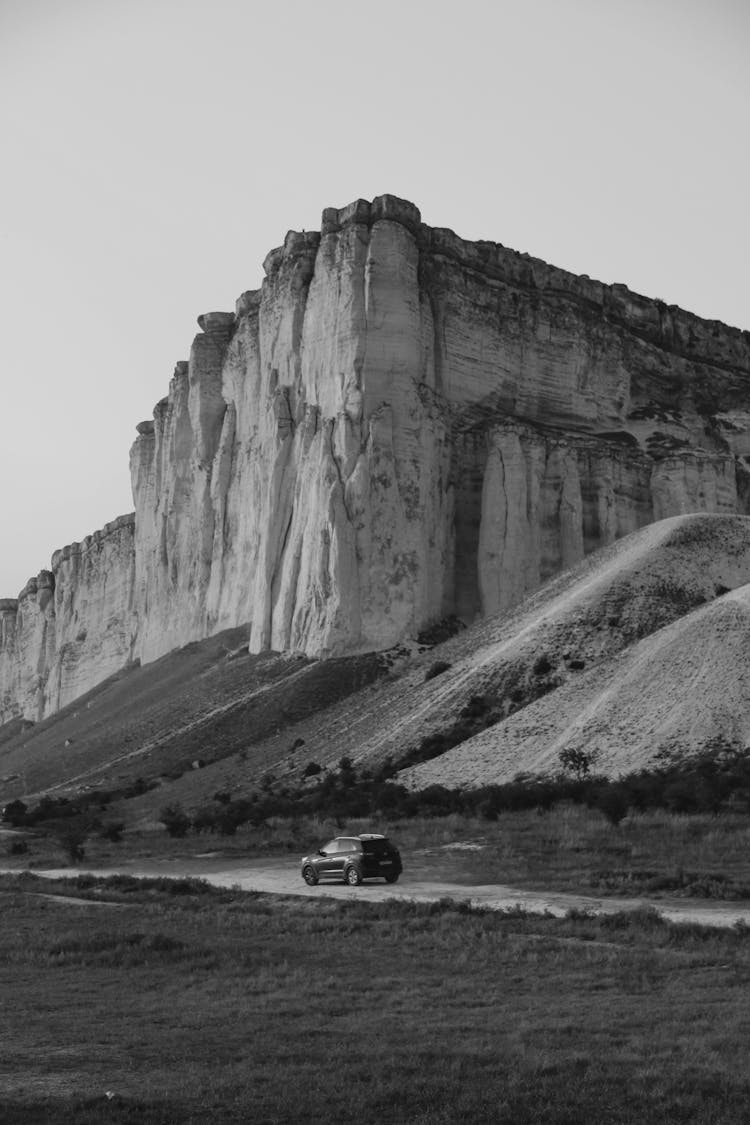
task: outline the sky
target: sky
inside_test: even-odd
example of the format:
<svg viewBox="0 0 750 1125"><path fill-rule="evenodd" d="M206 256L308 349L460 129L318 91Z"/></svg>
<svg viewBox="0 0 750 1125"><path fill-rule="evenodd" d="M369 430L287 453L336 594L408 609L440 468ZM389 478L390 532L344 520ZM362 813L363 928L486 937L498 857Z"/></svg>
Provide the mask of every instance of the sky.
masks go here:
<svg viewBox="0 0 750 1125"><path fill-rule="evenodd" d="M737 0L346 0L0 0L0 597L15 597L30 576L49 566L52 552L133 509L127 456L136 428L165 394L176 361L187 358L199 313L233 309L237 295L261 284L263 258L290 230L319 229L322 209L389 192L412 200L430 225L450 227L464 238L492 240L605 282L617 282L707 317L750 330L750 66L750 4Z"/></svg>

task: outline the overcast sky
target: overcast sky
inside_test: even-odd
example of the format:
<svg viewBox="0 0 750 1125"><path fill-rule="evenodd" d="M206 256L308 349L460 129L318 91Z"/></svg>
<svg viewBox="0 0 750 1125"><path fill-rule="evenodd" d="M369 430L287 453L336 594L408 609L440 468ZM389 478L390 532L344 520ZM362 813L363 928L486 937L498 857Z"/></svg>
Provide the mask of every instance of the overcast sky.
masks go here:
<svg viewBox="0 0 750 1125"><path fill-rule="evenodd" d="M187 357L199 313L232 308L240 292L260 285L262 259L291 229L318 229L322 208L388 192L413 200L428 224L451 227L464 238L493 240L603 281L616 282L741 328L750 328L750 4L743 0L383 0L376 4L346 0L0 0L0 313L3 329L0 356L1 481L0 596L15 596L28 578L49 565L52 552L133 508L127 460L136 426L166 392L175 361Z"/></svg>

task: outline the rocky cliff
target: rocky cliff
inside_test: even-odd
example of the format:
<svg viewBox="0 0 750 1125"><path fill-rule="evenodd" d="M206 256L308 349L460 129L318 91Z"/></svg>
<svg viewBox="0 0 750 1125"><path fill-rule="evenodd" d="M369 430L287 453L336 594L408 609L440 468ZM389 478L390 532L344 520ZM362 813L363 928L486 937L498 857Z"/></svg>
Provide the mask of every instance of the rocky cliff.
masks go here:
<svg viewBox="0 0 750 1125"><path fill-rule="evenodd" d="M152 420L141 424L130 456L136 519L123 518L83 544L58 553L52 566L13 603L0 601L0 718L48 713L130 659L151 660L170 649L229 626L248 623L251 649L293 649L316 655L388 647L450 613L467 619L507 609L549 577L595 548L658 518L691 511L748 512L750 438L750 335L630 292L570 274L491 242L467 243L450 231L425 227L415 206L390 195L324 212L321 233L292 233L266 258L263 287L240 296L235 312L204 315L187 362L180 362Z"/></svg>
<svg viewBox="0 0 750 1125"><path fill-rule="evenodd" d="M137 629L134 601L134 516L120 517L81 542L64 547L53 555L51 567L29 581L16 599L0 599L0 721L19 715L35 720L60 708L132 660Z"/></svg>

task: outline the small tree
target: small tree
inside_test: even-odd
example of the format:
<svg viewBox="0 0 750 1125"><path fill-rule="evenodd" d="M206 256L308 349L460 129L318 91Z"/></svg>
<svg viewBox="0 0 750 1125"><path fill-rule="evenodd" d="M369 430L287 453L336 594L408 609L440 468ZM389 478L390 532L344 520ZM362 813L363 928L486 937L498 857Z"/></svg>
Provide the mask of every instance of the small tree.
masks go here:
<svg viewBox="0 0 750 1125"><path fill-rule="evenodd" d="M121 842L122 837L125 827L124 821L114 821L109 821L102 825L100 832L101 838L116 843Z"/></svg>
<svg viewBox="0 0 750 1125"><path fill-rule="evenodd" d="M2 820L14 827L22 827L25 823L27 808L26 804L19 799L15 799L4 807L2 813Z"/></svg>
<svg viewBox="0 0 750 1125"><path fill-rule="evenodd" d="M339 761L340 781L343 787L348 788L355 784L356 778L356 772L353 764L351 758L347 756L343 756Z"/></svg>
<svg viewBox="0 0 750 1125"><path fill-rule="evenodd" d="M563 769L571 774L580 781L589 776L591 769L598 757L598 750L588 751L570 748L561 750L558 758Z"/></svg>
<svg viewBox="0 0 750 1125"><path fill-rule="evenodd" d="M606 785L596 799L596 805L611 824L616 826L626 817L629 808L627 794L623 786L615 785Z"/></svg>
<svg viewBox="0 0 750 1125"><path fill-rule="evenodd" d="M249 821L252 815L252 807L249 801L243 800L238 800L222 807L217 814L216 822L218 830L221 835L230 836L234 835L239 827Z"/></svg>
<svg viewBox="0 0 750 1125"><path fill-rule="evenodd" d="M203 806L197 810L192 819L192 826L194 831L198 834L207 831L212 833L216 831L217 825L217 819L221 810L213 806Z"/></svg>
<svg viewBox="0 0 750 1125"><path fill-rule="evenodd" d="M175 802L174 804L166 806L161 810L159 820L164 824L168 834L172 837L183 837L186 835L191 823L189 818L182 808L180 804Z"/></svg>
<svg viewBox="0 0 750 1125"><path fill-rule="evenodd" d="M83 818L71 818L60 822L55 829L55 835L58 841L65 851L71 863L77 863L83 859L85 852L84 845L90 833L91 825Z"/></svg>

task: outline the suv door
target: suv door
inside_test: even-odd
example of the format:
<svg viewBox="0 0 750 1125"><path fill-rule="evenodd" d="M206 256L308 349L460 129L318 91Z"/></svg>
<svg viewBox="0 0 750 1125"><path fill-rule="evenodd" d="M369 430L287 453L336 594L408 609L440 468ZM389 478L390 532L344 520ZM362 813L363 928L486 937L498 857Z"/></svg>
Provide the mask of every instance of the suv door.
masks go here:
<svg viewBox="0 0 750 1125"><path fill-rule="evenodd" d="M343 866L343 856L340 855L340 840L334 839L326 844L320 850L320 854L315 864L318 875L329 875L341 870Z"/></svg>

